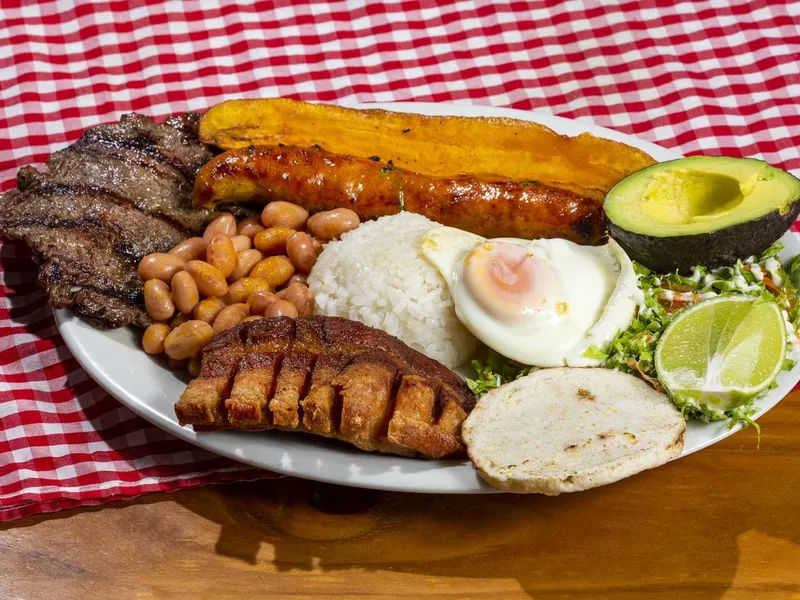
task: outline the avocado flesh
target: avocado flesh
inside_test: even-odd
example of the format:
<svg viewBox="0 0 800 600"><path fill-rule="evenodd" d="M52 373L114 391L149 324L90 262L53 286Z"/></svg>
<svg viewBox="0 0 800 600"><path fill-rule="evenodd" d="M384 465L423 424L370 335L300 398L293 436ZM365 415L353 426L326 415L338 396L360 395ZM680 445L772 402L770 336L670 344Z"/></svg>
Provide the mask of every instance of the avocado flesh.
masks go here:
<svg viewBox="0 0 800 600"><path fill-rule="evenodd" d="M734 263L737 259L761 252L779 238L792 224L800 211L800 180L786 172L755 159L697 156L657 164L631 175L611 189L603 202L609 234L621 244L632 258L657 271L665 272L701 264L711 267Z"/></svg>

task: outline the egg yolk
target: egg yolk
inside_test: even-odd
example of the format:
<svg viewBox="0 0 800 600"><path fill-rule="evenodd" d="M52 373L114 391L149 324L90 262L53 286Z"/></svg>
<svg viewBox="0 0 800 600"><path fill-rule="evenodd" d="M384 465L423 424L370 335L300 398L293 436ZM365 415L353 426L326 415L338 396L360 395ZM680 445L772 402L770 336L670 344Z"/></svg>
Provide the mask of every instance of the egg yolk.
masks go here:
<svg viewBox="0 0 800 600"><path fill-rule="evenodd" d="M511 323L523 321L538 313L549 297L553 296L555 285L555 277L550 267L545 260L530 253L526 248L513 244L498 242L487 242L475 249L464 258L463 282L470 295L484 310L500 320Z"/></svg>

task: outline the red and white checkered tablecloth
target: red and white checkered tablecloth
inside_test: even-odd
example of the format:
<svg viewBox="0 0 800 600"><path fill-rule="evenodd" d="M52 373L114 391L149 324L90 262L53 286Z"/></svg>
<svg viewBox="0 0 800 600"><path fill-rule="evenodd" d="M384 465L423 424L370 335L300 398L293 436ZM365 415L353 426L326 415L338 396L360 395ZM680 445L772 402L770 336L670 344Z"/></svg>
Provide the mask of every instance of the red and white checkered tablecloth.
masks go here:
<svg viewBox="0 0 800 600"><path fill-rule="evenodd" d="M16 169L29 164L40 166L50 153L74 141L82 130L134 110L158 117L191 109L202 110L226 97L282 96L315 101L427 101L487 104L548 112L613 128L686 153L706 152L759 157L800 175L800 4L746 0L727 2L463 2L440 4L405 1L301 2L143 1L21 3L3 2L0 11L0 190L13 188ZM117 403L89 378L65 347L36 283L30 256L22 244L0 244L0 520L166 490L267 475L199 450L160 431Z"/></svg>

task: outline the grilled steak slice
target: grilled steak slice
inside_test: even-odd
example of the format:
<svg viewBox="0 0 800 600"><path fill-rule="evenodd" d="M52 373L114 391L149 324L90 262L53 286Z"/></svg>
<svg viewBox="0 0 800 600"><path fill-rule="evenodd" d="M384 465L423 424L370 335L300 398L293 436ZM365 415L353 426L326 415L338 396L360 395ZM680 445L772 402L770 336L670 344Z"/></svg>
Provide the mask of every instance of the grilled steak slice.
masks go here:
<svg viewBox="0 0 800 600"><path fill-rule="evenodd" d="M102 189L98 190L79 185L66 185L54 182L27 166L21 172L24 176L24 184L17 186L21 193L8 200L0 216L0 223L17 227L29 225L60 228L96 229L107 237L118 252L135 260L150 252L164 252L185 238L183 230L168 221L154 217L137 209Z"/></svg>
<svg viewBox="0 0 800 600"><path fill-rule="evenodd" d="M122 299L135 304L141 295L141 284L135 267L126 258L115 251L108 237L100 232L85 231L80 229L57 229L41 226L29 225L7 230L10 236L25 238L41 264L38 281L48 294L51 305L55 307L71 306L73 290L77 287L87 287Z"/></svg>
<svg viewBox="0 0 800 600"><path fill-rule="evenodd" d="M50 156L47 162L48 178L65 184L82 186L88 181L93 186L111 192L149 214L161 216L173 221L188 231L199 231L210 215L210 211L191 209L191 198L194 176L198 170L210 157L209 151L195 140L191 143L190 130L191 122L196 127L197 119L193 117L173 118L159 126L143 115L124 115L118 125L100 125L85 132L75 144Z"/></svg>
<svg viewBox="0 0 800 600"><path fill-rule="evenodd" d="M284 317L243 323L219 335L204 349L200 375L191 381L175 406L176 415L181 425L190 424L197 430L230 428L248 430L278 429L310 433L346 441L363 450L435 458L464 454L460 433L462 423L474 406L475 398L461 378L439 363L410 348L398 339L382 331L343 318L314 316L294 320Z"/></svg>
<svg viewBox="0 0 800 600"><path fill-rule="evenodd" d="M189 113L170 117L162 124L157 124L146 116L134 113L123 115L118 124L109 124L96 126L88 130L81 136L80 143L97 143L120 148L136 148L162 162L167 162L184 173L185 177L192 182L198 170L210 159L209 149L203 144L198 144L197 131L201 117L200 113Z"/></svg>
<svg viewBox="0 0 800 600"><path fill-rule="evenodd" d="M107 295L101 292L87 288L83 288L76 291L72 296L71 308L76 315L100 328L117 328L130 324L145 327L151 322L149 318L141 308L122 299Z"/></svg>
<svg viewBox="0 0 800 600"><path fill-rule="evenodd" d="M139 258L147 253L166 251L185 237L169 222L147 215L126 204L121 204L106 195L51 183L35 171L25 176L26 182L23 191L8 194L0 216L0 227L8 237L25 239L41 264L39 280L54 307L71 306L76 301L86 303L85 307L78 306L76 311L96 325L115 327L126 324L120 315L132 315L128 322L143 325L150 323L143 310L142 283L137 273L136 264ZM98 294L128 306L128 310L123 312L102 310ZM75 295L77 286L94 291L95 302L89 303L87 294Z"/></svg>
<svg viewBox="0 0 800 600"><path fill-rule="evenodd" d="M147 253L165 251L189 235L200 232L211 212L189 208L195 173L212 155L209 149L197 140L198 116L190 113L158 124L141 115L125 115L118 124L101 125L86 131L76 143L48 158L46 172L40 173L31 167L21 168L17 178L17 188L0 197L0 231L6 238L26 240L40 266L39 283L44 287L53 306L70 306L75 313L97 326L107 328L118 327L131 323L145 327L150 322L143 308L142 282L136 271L139 260Z"/></svg>

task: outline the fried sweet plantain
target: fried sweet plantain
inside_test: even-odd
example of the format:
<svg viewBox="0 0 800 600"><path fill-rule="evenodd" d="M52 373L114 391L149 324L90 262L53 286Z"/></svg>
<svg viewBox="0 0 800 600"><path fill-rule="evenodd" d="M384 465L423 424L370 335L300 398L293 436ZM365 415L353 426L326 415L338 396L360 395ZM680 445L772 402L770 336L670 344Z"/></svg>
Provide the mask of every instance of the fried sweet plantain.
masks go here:
<svg viewBox="0 0 800 600"><path fill-rule="evenodd" d="M227 149L279 144L306 146L319 145L332 152L367 158L376 156L399 167L427 175L454 176L466 173L495 176L507 180L532 181L569 190L585 197L601 200L608 190L625 177L656 162L649 155L633 147L586 133L573 137L561 135L542 125L533 122L506 118L435 116L392 112L376 109L357 109L275 98L269 99L227 101L212 107L201 120L199 134L202 141Z"/></svg>

